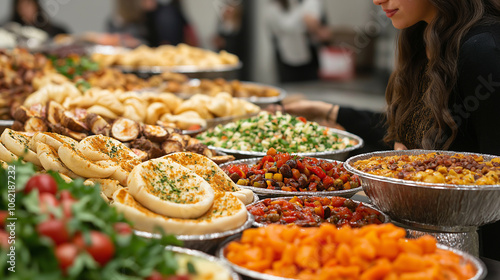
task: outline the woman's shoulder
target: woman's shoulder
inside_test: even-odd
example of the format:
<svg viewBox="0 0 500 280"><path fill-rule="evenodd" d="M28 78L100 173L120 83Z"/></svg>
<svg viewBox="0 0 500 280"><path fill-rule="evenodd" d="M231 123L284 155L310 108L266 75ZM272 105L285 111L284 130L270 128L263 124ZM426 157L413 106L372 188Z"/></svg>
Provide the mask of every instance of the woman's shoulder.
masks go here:
<svg viewBox="0 0 500 280"><path fill-rule="evenodd" d="M476 55L483 51L489 51L500 50L500 20L499 22L487 24L480 24L472 27L469 31L464 37L461 49L461 51L464 55L464 53L474 52Z"/></svg>

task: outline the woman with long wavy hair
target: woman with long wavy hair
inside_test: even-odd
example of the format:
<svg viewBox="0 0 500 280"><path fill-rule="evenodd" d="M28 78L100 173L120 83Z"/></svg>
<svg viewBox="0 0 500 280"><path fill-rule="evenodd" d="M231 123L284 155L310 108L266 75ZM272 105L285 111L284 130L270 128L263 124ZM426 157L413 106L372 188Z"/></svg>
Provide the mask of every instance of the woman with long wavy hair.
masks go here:
<svg viewBox="0 0 500 280"><path fill-rule="evenodd" d="M349 131L361 135L368 142L376 143L383 139L396 149L438 149L465 152L473 152L500 155L500 118L497 114L500 110L500 0L372 0L381 7L397 29L401 29L398 41L396 66L386 89L387 112L382 114L345 108L317 101L301 101L287 105L284 109L291 114L300 114L313 119L324 119L331 125L339 124ZM481 228L482 256L500 260L500 222ZM385 127L376 125L380 119L385 120Z"/></svg>

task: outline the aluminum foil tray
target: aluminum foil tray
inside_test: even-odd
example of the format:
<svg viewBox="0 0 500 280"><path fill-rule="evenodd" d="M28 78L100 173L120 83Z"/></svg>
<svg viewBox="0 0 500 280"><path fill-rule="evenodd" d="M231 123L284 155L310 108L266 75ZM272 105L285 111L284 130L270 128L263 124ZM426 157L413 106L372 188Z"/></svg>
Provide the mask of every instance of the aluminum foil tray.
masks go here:
<svg viewBox="0 0 500 280"><path fill-rule="evenodd" d="M209 252L213 249L217 247L224 239L233 235L240 233L244 230L251 227L254 221L254 217L249 212L248 214L247 221L243 225L236 229L223 232L200 235L176 235L176 239L183 241L184 247L190 249L199 250L203 252ZM135 230L133 234L146 238L160 238L159 234ZM254 200L259 198L258 196L254 196Z"/></svg>
<svg viewBox="0 0 500 280"><path fill-rule="evenodd" d="M302 153L294 153L294 155L311 157L336 160L343 161L348 157L349 152L362 148L364 145L363 139L358 136L351 133L333 128L328 128L331 133L337 135L342 138L346 137L351 139L351 141L356 142L353 146L343 149L331 151L318 152ZM262 157L266 155L266 152L243 151L230 149L221 148L219 147L209 146L210 149L221 151L234 156L238 159L252 158L257 157Z"/></svg>
<svg viewBox="0 0 500 280"><path fill-rule="evenodd" d="M228 270L230 274L231 280L241 280L241 277L235 272L231 268L227 263L218 258L196 250L189 249L173 246L166 246L166 250L172 251L176 253L189 255L192 256L201 258L220 265Z"/></svg>
<svg viewBox="0 0 500 280"><path fill-rule="evenodd" d="M218 257L230 265L236 272L248 278L245 279L268 280L289 280L292 278L285 278L262 273L244 268L234 264L225 258L225 250L228 244L232 241L236 241L240 239L240 236L233 236L235 237L229 238L222 243L217 250L216 255ZM486 268L483 262L477 258L465 252L439 244L437 246L438 248L454 252L461 257L464 263L470 263L476 268L477 272L475 276L468 280L480 280L486 278Z"/></svg>
<svg viewBox="0 0 500 280"><path fill-rule="evenodd" d="M309 192L292 192L280 190L273 190L269 189L238 185L238 187L243 188L250 189L260 197L263 198L281 197L300 196L338 196L348 198L352 197L353 195L362 190L362 186L348 190L327 191ZM262 157L256 158L238 160L222 164L220 167L222 168L227 165L232 164L243 164L252 165L257 163ZM339 162L334 160L328 160L334 162ZM297 155L302 155L301 153Z"/></svg>
<svg viewBox="0 0 500 280"><path fill-rule="evenodd" d="M383 217L382 222L383 223L388 223L391 221L389 216L382 212L378 209L374 207L374 206L367 203L354 200L352 201L356 202L358 206L361 202L365 206L376 211ZM254 220L253 225L255 227L263 227L268 226L268 224L260 223ZM279 197L271 198L271 200L282 199L283 199L289 200L295 197L293 196L289 196L287 197ZM264 199L257 201L247 205L247 208L256 204L262 201ZM303 198L308 196L297 196L297 197L302 199Z"/></svg>
<svg viewBox="0 0 500 280"><path fill-rule="evenodd" d="M270 88L274 89L280 93L278 96L268 97L261 97L253 96L245 98L243 97L238 97L238 98L246 100L255 104L262 105L272 104L277 103L283 100L287 95L287 91L282 88L267 85L253 82L242 81L241 84L243 85L256 86L266 88ZM199 86L201 82L200 79L191 79L188 83L189 86L195 87ZM194 94L181 93L175 94L183 99L187 99L194 95Z"/></svg>
<svg viewBox="0 0 500 280"><path fill-rule="evenodd" d="M362 182L363 190L375 206L388 215L394 220L403 224L418 228L444 232L466 232L473 231L475 227L500 220L500 185L460 185L425 183L373 175L355 169L352 165L355 161L368 159L375 156L412 155L435 152L452 155L459 152L426 150L406 150L404 151L387 151L364 154L349 158L344 165L347 170L359 176ZM496 156L482 155L486 161ZM459 153L465 155L473 155L470 153Z"/></svg>

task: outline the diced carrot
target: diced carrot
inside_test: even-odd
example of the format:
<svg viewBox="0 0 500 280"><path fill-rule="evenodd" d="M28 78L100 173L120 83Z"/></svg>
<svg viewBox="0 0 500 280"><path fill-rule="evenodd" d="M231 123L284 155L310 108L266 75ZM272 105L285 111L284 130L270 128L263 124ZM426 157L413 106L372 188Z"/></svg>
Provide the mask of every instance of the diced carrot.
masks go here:
<svg viewBox="0 0 500 280"><path fill-rule="evenodd" d="M347 226L344 226L338 230L336 234L336 242L350 244L351 239L352 241L353 233L351 228Z"/></svg>
<svg viewBox="0 0 500 280"><path fill-rule="evenodd" d="M352 251L348 245L344 243L341 243L338 247L336 254L336 257L340 264L344 266L350 265L349 264L349 260L352 253Z"/></svg>
<svg viewBox="0 0 500 280"><path fill-rule="evenodd" d="M390 263L387 259L383 259L383 260L377 262L377 264L368 269L364 272L362 274L360 278L360 280L382 280L387 276L389 275L392 269L392 267Z"/></svg>
<svg viewBox="0 0 500 280"><path fill-rule="evenodd" d="M423 253L423 248L414 240L409 240L401 239L399 240L398 241L398 245L401 251L404 252L418 255L422 255Z"/></svg>
<svg viewBox="0 0 500 280"><path fill-rule="evenodd" d="M299 248L295 257L295 261L296 265L302 268L310 268L315 270L320 268L320 259L319 252L312 246L303 246Z"/></svg>
<svg viewBox="0 0 500 280"><path fill-rule="evenodd" d="M423 259L417 255L405 253L401 253L396 259L393 263L393 266L395 271L400 273L411 272L415 272L424 270L433 265L429 262Z"/></svg>
<svg viewBox="0 0 500 280"><path fill-rule="evenodd" d="M377 253L379 257L386 258L393 260L397 257L400 251L397 241L392 239L382 239L380 242L379 246L379 250Z"/></svg>
<svg viewBox="0 0 500 280"><path fill-rule="evenodd" d="M361 239L362 241L355 245L354 248L354 254L368 260L373 260L376 256L376 252L374 247L365 239Z"/></svg>
<svg viewBox="0 0 500 280"><path fill-rule="evenodd" d="M320 256L321 264L325 264L332 259L336 258L335 257L335 253L336 245L334 244L327 243L321 247L321 251Z"/></svg>
<svg viewBox="0 0 500 280"><path fill-rule="evenodd" d="M435 238L429 235L425 235L423 236L418 238L416 241L421 247L423 249L423 253L426 254L430 254L435 252L437 248L437 242Z"/></svg>

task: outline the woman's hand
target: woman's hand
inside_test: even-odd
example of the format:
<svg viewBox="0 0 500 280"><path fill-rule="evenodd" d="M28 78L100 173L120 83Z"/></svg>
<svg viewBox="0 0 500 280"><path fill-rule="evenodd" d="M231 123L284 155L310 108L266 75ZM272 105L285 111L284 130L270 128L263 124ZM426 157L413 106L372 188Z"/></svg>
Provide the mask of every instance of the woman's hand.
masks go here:
<svg viewBox="0 0 500 280"><path fill-rule="evenodd" d="M301 100L292 103L284 104L284 109L287 113L298 116L302 116L309 120L314 120L318 121L321 120L325 120L329 111L333 104L330 104L320 101Z"/></svg>
<svg viewBox="0 0 500 280"><path fill-rule="evenodd" d="M408 150L406 146L404 144L397 142L395 142L394 146L394 150Z"/></svg>

